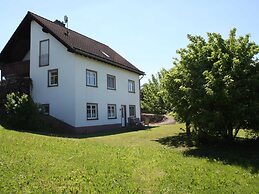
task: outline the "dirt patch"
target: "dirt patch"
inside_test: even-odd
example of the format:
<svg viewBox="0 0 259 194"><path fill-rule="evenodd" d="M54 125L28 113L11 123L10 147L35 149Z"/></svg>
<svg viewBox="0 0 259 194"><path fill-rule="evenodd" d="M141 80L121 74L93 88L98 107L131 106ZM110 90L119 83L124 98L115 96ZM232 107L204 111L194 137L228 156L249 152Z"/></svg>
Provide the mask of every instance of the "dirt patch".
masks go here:
<svg viewBox="0 0 259 194"><path fill-rule="evenodd" d="M171 125L176 123L175 119L173 117L166 115L151 114L143 113L141 117L141 120L144 121L145 125L155 126L164 125Z"/></svg>

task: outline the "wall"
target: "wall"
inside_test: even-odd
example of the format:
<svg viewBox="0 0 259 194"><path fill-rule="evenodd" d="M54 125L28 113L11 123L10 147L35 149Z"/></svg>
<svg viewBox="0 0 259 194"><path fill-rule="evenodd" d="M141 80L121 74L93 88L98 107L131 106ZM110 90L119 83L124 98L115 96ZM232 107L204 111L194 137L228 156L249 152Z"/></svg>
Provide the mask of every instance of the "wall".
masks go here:
<svg viewBox="0 0 259 194"><path fill-rule="evenodd" d="M69 124L73 126L75 125L75 101L74 96L75 74L74 61L74 57L75 55L67 51L66 47L65 47L53 37L48 33L43 32L41 26L36 23L37 22L32 21L31 26L30 65L30 75L33 81L33 85L32 96L35 102L43 104L50 104L50 115ZM49 47L49 56L50 62L49 66L39 67L39 41L49 39L50 46ZM54 69L58 68L59 82L57 87L48 87L48 70Z"/></svg>
<svg viewBox="0 0 259 194"><path fill-rule="evenodd" d="M129 105L136 105L136 116L140 119L139 94L139 75L111 65L107 64L75 54L68 52L64 46L48 33L44 33L41 26L33 21L31 25L30 70L30 75L33 81L33 85L32 96L35 102L43 104L50 104L50 115L75 127L80 127L102 125L117 124L121 124L121 113L120 111L121 105L126 105L127 117L129 116ZM50 66L39 67L39 42L46 39L50 39L50 49L49 53L50 57ZM98 87L96 88L86 86L86 69L94 70L98 72ZM98 120L87 120L86 115L86 103L98 103ZM58 87L48 87L48 70L54 69L58 68L59 78L59 83ZM117 119L107 119L107 104L116 104L117 112ZM116 76L116 90L107 90L107 74ZM135 93L128 93L128 79L135 81Z"/></svg>
<svg viewBox="0 0 259 194"><path fill-rule="evenodd" d="M76 118L76 127L88 126L101 125L116 124L121 123L121 113L120 111L121 105L126 105L127 117L129 116L129 105L136 105L136 116L140 119L139 94L139 75L111 65L100 62L96 60L84 57L79 55L75 55L75 63L76 67L75 78L75 82ZM98 120L87 120L86 115L86 103L98 103ZM98 88L86 86L86 69L97 71L98 84ZM107 104L116 104L117 114L117 119L108 119L107 112ZM116 90L107 90L107 74L116 76ZM135 93L128 93L128 79L135 81Z"/></svg>

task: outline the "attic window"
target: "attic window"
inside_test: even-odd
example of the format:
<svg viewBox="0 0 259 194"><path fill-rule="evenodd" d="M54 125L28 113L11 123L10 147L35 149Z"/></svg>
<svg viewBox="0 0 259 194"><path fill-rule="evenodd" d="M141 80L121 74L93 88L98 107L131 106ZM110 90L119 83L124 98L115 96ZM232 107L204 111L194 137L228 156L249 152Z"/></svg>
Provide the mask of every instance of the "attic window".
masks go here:
<svg viewBox="0 0 259 194"><path fill-rule="evenodd" d="M106 56L106 57L110 57L108 54L101 50L100 50L102 54Z"/></svg>

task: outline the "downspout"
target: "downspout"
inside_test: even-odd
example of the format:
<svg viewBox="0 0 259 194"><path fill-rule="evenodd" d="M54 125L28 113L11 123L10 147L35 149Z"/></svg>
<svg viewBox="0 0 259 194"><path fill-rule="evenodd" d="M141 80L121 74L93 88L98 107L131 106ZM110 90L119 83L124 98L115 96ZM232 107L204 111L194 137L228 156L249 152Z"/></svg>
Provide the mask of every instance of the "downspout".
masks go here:
<svg viewBox="0 0 259 194"><path fill-rule="evenodd" d="M141 88L140 83L141 79L146 75L145 74L141 75L141 77L139 79L139 101L140 115L140 123L141 121L141 113L142 115L141 106L141 93L140 88L141 90L140 86Z"/></svg>

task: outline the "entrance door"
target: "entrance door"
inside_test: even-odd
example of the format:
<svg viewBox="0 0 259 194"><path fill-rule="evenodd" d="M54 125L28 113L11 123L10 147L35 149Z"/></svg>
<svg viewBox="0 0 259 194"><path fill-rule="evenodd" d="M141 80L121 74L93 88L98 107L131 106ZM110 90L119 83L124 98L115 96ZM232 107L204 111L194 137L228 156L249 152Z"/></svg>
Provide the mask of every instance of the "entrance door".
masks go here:
<svg viewBox="0 0 259 194"><path fill-rule="evenodd" d="M125 127L126 125L126 106L125 105L121 105L121 119L122 127Z"/></svg>

